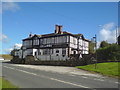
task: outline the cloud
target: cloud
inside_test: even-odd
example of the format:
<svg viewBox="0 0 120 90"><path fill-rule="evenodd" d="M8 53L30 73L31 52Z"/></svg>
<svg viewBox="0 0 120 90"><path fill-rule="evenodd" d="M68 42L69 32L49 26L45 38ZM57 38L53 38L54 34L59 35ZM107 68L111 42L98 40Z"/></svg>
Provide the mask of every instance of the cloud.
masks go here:
<svg viewBox="0 0 120 90"><path fill-rule="evenodd" d="M113 23L109 23L104 25L103 26L99 33L100 41L104 41L103 40L108 42L109 43L115 43L116 41L116 30L113 28L115 28L115 24Z"/></svg>
<svg viewBox="0 0 120 90"><path fill-rule="evenodd" d="M22 45L23 44L19 44L17 42L14 46L15 49L20 49Z"/></svg>
<svg viewBox="0 0 120 90"><path fill-rule="evenodd" d="M2 2L4 3L0 4L0 7L2 7L2 10L0 10L0 13L7 11L11 11L14 12L20 9L19 5L17 3L11 2Z"/></svg>
<svg viewBox="0 0 120 90"><path fill-rule="evenodd" d="M11 47L13 48L8 48L4 49L4 51L6 54L10 54L11 51L15 48L16 49L20 49L22 45L23 44L16 43L16 44Z"/></svg>
<svg viewBox="0 0 120 90"><path fill-rule="evenodd" d="M4 43L8 43L9 42L9 38L4 34L0 33L0 41Z"/></svg>
<svg viewBox="0 0 120 90"><path fill-rule="evenodd" d="M114 28L115 26L115 24L113 23L110 23L103 25L102 29L103 28L107 30L110 30Z"/></svg>

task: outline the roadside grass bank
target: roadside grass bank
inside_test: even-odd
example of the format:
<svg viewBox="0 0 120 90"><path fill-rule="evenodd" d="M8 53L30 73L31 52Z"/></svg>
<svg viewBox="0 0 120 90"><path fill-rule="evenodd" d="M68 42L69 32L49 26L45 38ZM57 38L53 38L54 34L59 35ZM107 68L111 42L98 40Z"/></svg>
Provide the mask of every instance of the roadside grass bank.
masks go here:
<svg viewBox="0 0 120 90"><path fill-rule="evenodd" d="M14 90L18 90L18 87L14 85L7 80L6 80L2 77L0 77L0 89L2 89L3 90L8 88L9 89L10 88Z"/></svg>
<svg viewBox="0 0 120 90"><path fill-rule="evenodd" d="M120 80L120 74L119 76L120 72L119 74L120 66L119 68L120 62L108 62L106 63L97 63L96 67L95 69L95 64L92 64L84 66L76 66L76 68L77 68L89 71L99 73L103 75L111 76L112 77L119 78Z"/></svg>
<svg viewBox="0 0 120 90"><path fill-rule="evenodd" d="M0 57L2 57L6 60L10 60L14 57L8 54L0 54Z"/></svg>

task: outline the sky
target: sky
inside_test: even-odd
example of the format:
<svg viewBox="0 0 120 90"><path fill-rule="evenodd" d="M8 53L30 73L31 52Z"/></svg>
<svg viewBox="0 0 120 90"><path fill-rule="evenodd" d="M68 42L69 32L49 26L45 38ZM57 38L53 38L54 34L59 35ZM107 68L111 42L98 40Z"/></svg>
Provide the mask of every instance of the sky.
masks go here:
<svg viewBox="0 0 120 90"><path fill-rule="evenodd" d="M44 34L53 33L55 29L55 24L58 24L63 26L63 31L67 31L72 33L75 34L79 33L83 34L85 38L91 40L91 38L95 36L96 33L97 37L97 40L98 44L102 41L104 40L109 42L110 43L115 43L116 39L115 38L116 34L115 30L118 29L118 3L116 2L7 2L2 3L2 11L0 11L0 15L2 15L2 33L0 33L0 43L2 43L2 49L0 53L7 54L15 47L20 48L22 44L22 39L24 39L28 37L31 31L34 34Z"/></svg>

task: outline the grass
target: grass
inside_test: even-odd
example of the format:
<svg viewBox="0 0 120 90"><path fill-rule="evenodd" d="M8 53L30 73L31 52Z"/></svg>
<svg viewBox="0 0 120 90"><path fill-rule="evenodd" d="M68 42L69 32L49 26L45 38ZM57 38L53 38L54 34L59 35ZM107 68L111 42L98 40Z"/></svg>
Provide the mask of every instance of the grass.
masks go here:
<svg viewBox="0 0 120 90"><path fill-rule="evenodd" d="M11 60L13 57L11 55L7 54L0 54L0 57L2 57L6 60Z"/></svg>
<svg viewBox="0 0 120 90"><path fill-rule="evenodd" d="M16 90L18 89L18 87L14 85L7 80L6 80L2 77L0 77L0 90L2 88L3 89L8 88L12 88Z"/></svg>
<svg viewBox="0 0 120 90"><path fill-rule="evenodd" d="M118 70L118 65L120 64L120 62L109 62L105 63L97 63L97 66L95 70L95 64L88 65L84 66L77 66L75 67L81 69L85 70L99 73L105 75L115 77L120 78L120 76L118 71L119 70L120 70L119 68Z"/></svg>

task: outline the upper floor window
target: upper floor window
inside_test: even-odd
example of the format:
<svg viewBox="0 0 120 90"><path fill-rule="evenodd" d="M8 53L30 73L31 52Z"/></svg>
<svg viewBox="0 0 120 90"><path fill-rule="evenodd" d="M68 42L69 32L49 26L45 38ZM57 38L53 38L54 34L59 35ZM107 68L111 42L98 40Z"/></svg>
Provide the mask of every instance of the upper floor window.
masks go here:
<svg viewBox="0 0 120 90"><path fill-rule="evenodd" d="M39 45L39 39L37 38L36 37L33 41L33 45Z"/></svg>
<svg viewBox="0 0 120 90"><path fill-rule="evenodd" d="M23 46L28 46L32 45L32 40L27 40L23 41Z"/></svg>

